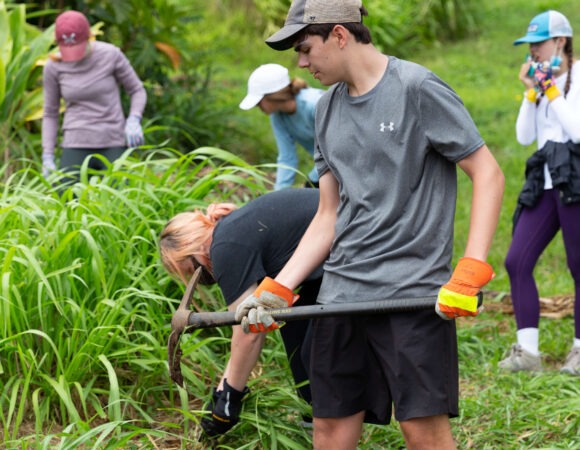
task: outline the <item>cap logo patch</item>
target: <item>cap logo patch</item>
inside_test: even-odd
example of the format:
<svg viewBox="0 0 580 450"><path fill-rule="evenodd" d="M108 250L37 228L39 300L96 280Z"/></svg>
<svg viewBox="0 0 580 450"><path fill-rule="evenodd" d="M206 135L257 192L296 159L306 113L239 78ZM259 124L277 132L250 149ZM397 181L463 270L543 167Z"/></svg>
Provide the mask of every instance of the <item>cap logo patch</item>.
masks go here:
<svg viewBox="0 0 580 450"><path fill-rule="evenodd" d="M64 44L72 45L76 44L76 35L74 32L69 35L63 34L62 35L62 40Z"/></svg>
<svg viewBox="0 0 580 450"><path fill-rule="evenodd" d="M538 25L536 24L530 24L527 31L530 32L536 32L538 28Z"/></svg>

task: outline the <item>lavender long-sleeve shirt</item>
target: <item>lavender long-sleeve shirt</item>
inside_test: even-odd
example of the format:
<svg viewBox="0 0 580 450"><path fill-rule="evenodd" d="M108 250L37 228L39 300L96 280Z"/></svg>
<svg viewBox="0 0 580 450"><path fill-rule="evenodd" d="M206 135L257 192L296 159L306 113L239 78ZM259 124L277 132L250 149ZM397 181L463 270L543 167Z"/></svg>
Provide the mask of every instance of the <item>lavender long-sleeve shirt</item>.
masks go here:
<svg viewBox="0 0 580 450"><path fill-rule="evenodd" d="M109 43L93 41L91 52L82 60L74 62L67 62L48 60L43 70L44 105L42 127L42 138L43 154L48 155L54 154L58 134L60 101L64 99L66 108L62 126L63 132L62 147L93 148L122 147L126 145L124 132L125 118L121 102L119 85L131 96L130 114L142 116L147 100L147 95L142 83L128 60L119 48Z"/></svg>

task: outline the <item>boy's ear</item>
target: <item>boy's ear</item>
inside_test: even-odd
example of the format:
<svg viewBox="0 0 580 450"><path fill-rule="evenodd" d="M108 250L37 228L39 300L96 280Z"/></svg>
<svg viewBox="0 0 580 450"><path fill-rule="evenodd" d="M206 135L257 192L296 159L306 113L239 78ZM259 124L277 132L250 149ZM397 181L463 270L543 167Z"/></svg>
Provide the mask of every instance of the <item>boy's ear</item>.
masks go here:
<svg viewBox="0 0 580 450"><path fill-rule="evenodd" d="M336 38L338 42L339 48L343 49L345 45L348 40L349 33L347 29L343 26L339 24L338 24L336 25L335 25L331 32L331 36L332 36Z"/></svg>

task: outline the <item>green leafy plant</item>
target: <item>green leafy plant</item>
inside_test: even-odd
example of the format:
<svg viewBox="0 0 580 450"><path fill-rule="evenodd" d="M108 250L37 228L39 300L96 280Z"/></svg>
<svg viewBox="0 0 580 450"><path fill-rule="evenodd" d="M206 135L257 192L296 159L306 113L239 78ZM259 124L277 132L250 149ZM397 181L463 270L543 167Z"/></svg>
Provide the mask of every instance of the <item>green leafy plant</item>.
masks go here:
<svg viewBox="0 0 580 450"><path fill-rule="evenodd" d="M0 148L3 164L9 164L4 175L9 175L12 170L19 165L15 162L20 158L34 158L35 153L33 149L38 143L38 135L34 135L34 127L30 120L38 117L42 107L42 92L40 84L42 59L45 58L53 40L53 29L48 29L43 32L26 23L26 5L7 5L4 1L0 0Z"/></svg>

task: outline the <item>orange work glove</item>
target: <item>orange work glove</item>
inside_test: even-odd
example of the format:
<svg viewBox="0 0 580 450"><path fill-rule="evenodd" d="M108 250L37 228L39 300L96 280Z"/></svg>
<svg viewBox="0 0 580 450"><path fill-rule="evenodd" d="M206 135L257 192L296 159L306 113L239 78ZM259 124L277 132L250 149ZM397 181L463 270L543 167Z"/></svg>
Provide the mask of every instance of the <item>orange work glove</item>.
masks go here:
<svg viewBox="0 0 580 450"><path fill-rule="evenodd" d="M293 293L290 289L282 285L269 277L265 277L252 295L248 296L237 308L235 314L235 320L241 323L242 328L245 333L255 333L272 331L281 327L266 310L271 309L277 309L291 306L300 297Z"/></svg>
<svg viewBox="0 0 580 450"><path fill-rule="evenodd" d="M450 280L440 289L435 309L438 315L444 319L448 320L463 316L475 316L482 310L480 289L491 280L495 275L492 268L488 263L467 257L464 257L459 260Z"/></svg>

